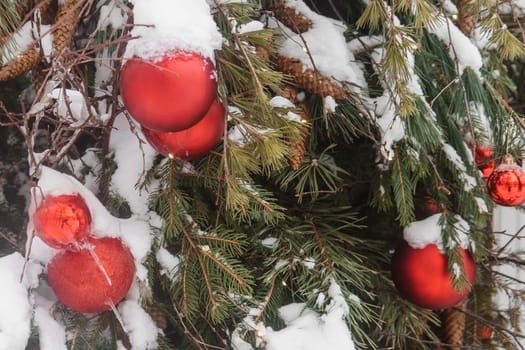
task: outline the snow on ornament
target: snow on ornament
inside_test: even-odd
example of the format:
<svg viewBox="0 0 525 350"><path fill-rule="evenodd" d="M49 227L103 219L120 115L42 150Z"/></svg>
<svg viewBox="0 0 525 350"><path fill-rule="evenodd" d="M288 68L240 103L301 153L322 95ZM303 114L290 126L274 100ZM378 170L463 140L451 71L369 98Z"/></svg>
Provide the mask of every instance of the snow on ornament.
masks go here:
<svg viewBox="0 0 525 350"><path fill-rule="evenodd" d="M448 257L434 244L429 244L422 248L413 248L405 240L396 248L391 261L391 271L393 281L401 296L410 302L421 307L431 309L442 309L451 307L455 305L466 297L470 291L470 286L466 286L460 290L455 290L451 280L453 280L448 267ZM474 284L476 272L475 262L465 249L458 247L459 248L465 275L470 285Z"/></svg>
<svg viewBox="0 0 525 350"><path fill-rule="evenodd" d="M503 206L517 206L522 204L525 200L525 174L522 168L517 164L511 155L507 155L503 158L503 162L497 166L487 180L487 185L489 193L494 202Z"/></svg>
<svg viewBox="0 0 525 350"><path fill-rule="evenodd" d="M149 143L160 153L165 156L188 160L204 155L214 147L220 139L224 132L225 112L223 107L220 101L216 100L212 105L204 117L196 124L189 128L175 132L159 132L142 127L145 136Z"/></svg>
<svg viewBox="0 0 525 350"><path fill-rule="evenodd" d="M43 240L48 245L55 248L66 248L78 243L87 238L90 233L91 219L90 211L81 195L77 194L65 194L56 196L50 195L46 196L39 205L34 214L33 220L34 222L35 234Z"/></svg>
<svg viewBox="0 0 525 350"><path fill-rule="evenodd" d="M197 53L177 50L172 50L167 52L161 57L145 59L135 56L125 61L120 73L120 87L123 103L133 118L146 128L162 132L173 132L189 128L201 120L209 109L216 96L217 81L213 62Z"/></svg>
<svg viewBox="0 0 525 350"><path fill-rule="evenodd" d="M67 250L61 251L48 263L48 279L51 287L60 301L67 306L79 312L86 313L96 313L113 309L115 304L121 301L127 293L132 283L135 271L133 256L128 248L117 238L104 237L102 238L89 238L84 246L77 250Z"/></svg>

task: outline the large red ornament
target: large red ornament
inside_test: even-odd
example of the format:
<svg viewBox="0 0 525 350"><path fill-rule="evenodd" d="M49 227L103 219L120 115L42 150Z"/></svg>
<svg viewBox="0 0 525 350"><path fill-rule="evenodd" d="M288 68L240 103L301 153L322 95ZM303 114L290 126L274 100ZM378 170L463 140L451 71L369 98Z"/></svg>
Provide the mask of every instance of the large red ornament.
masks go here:
<svg viewBox="0 0 525 350"><path fill-rule="evenodd" d="M51 287L60 301L74 310L85 313L95 313L111 309L111 305L116 304L124 298L132 282L135 270L133 256L127 247L119 239L106 237L97 239L93 238L88 239L86 246L92 245L93 254L88 246L76 251L71 250L59 252L50 262L48 266L48 279ZM96 258L101 264L97 264Z"/></svg>
<svg viewBox="0 0 525 350"><path fill-rule="evenodd" d="M424 308L433 309L442 309L452 307L468 295L470 288L466 287L460 291L456 291L452 284L452 278L449 271L447 261L447 256L438 250L436 245L430 244L421 249L412 248L408 243L404 242L396 249L391 261L392 278L401 296L414 304ZM475 282L476 268L473 258L463 249L459 248L461 253L465 276L471 285Z"/></svg>
<svg viewBox="0 0 525 350"><path fill-rule="evenodd" d="M151 130L144 127L142 128L145 136L148 141L157 151L165 156L174 157L186 160L192 159L203 155L212 149L220 139L223 134L225 117L224 108L217 99L212 105L203 119L193 126L182 131L165 133Z"/></svg>
<svg viewBox="0 0 525 350"><path fill-rule="evenodd" d="M91 217L89 209L82 197L78 194L66 194L68 195L48 196L39 204L34 215L34 224L36 235L42 239L48 245L55 248L65 248L86 238L90 234Z"/></svg>
<svg viewBox="0 0 525 350"><path fill-rule="evenodd" d="M495 203L505 206L516 206L525 202L525 174L522 168L514 162L512 156L506 156L503 163L496 168L487 180L487 185L489 193Z"/></svg>
<svg viewBox="0 0 525 350"><path fill-rule="evenodd" d="M479 146L479 145L475 147L474 152L475 161L482 173L485 178L490 176L494 169L495 165L494 155L494 151L492 147L488 146Z"/></svg>
<svg viewBox="0 0 525 350"><path fill-rule="evenodd" d="M170 51L158 61L146 60L135 57L126 61L120 72L120 88L123 101L131 116L143 126L156 131L167 132L179 131L190 127L199 121L205 114L216 97L216 75L212 61L197 54L181 51Z"/></svg>

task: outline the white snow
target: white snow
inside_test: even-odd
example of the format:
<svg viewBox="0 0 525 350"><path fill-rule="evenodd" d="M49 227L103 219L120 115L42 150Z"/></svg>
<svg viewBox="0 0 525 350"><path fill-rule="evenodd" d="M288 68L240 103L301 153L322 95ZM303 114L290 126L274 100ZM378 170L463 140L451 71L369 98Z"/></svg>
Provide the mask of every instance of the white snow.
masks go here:
<svg viewBox="0 0 525 350"><path fill-rule="evenodd" d="M36 306L34 312L34 319L39 331L39 344L41 350L66 350L66 333L64 325L53 317L52 312L53 306L53 302L40 295L35 295L35 302Z"/></svg>
<svg viewBox="0 0 525 350"><path fill-rule="evenodd" d="M243 123L239 123L228 130L227 139L232 142L240 146L244 146L254 141L254 137L260 135L262 136L266 133L273 131L272 129L264 129L251 126ZM293 116L289 117L293 119Z"/></svg>
<svg viewBox="0 0 525 350"><path fill-rule="evenodd" d="M251 21L247 23L239 25L237 28L237 32L240 34L257 31L262 30L263 30L265 26L263 22L257 21Z"/></svg>
<svg viewBox="0 0 525 350"><path fill-rule="evenodd" d="M125 300L118 305L118 310L121 315L124 322L124 326L129 336L130 342L132 345L132 350L149 350L157 348L157 335L159 331L151 317L139 304L136 300Z"/></svg>
<svg viewBox="0 0 525 350"><path fill-rule="evenodd" d="M323 107L324 111L329 113L333 113L335 112L338 105L334 98L331 96L326 96L323 101Z"/></svg>
<svg viewBox="0 0 525 350"><path fill-rule="evenodd" d="M283 109L290 108L295 108L296 106L288 99L282 96L274 96L269 102L270 106L274 108L285 108ZM283 115L281 115L285 118L292 121L297 122L303 122L300 115L290 111ZM234 136L234 134L232 134L232 140L238 140L239 135ZM240 132L240 130L238 130L234 132ZM234 141L237 142L238 144L238 141ZM335 104L335 99L334 102Z"/></svg>
<svg viewBox="0 0 525 350"><path fill-rule="evenodd" d="M274 108L295 108L295 106L293 102L292 102L288 99L282 96L275 96L270 99L269 104Z"/></svg>
<svg viewBox="0 0 525 350"><path fill-rule="evenodd" d="M38 41L38 45L42 47L43 54L47 56L51 53L52 41L51 26L41 24L37 26L33 21L28 21L17 31L13 34L5 45L9 49L0 51L0 63L5 64L22 53L28 48L35 45ZM41 32L37 32L39 28Z"/></svg>
<svg viewBox="0 0 525 350"><path fill-rule="evenodd" d="M308 269L312 269L315 267L316 263L315 259L311 257L306 257L308 258L305 258L300 261L302 265L306 267Z"/></svg>
<svg viewBox="0 0 525 350"><path fill-rule="evenodd" d="M437 15L440 17L429 31L437 36L449 49L449 53L453 60L457 60L458 72L461 76L465 68L469 67L481 77L480 70L482 66L482 58L478 49L469 38L464 35L461 31L451 20L446 17Z"/></svg>
<svg viewBox="0 0 525 350"><path fill-rule="evenodd" d="M131 35L138 38L128 42L125 57L129 58L134 56L154 60L159 59L170 50L195 52L214 60L214 49L220 49L222 44L222 38L211 15L209 6L205 0L133 0L134 8L134 27L131 31Z"/></svg>
<svg viewBox="0 0 525 350"><path fill-rule="evenodd" d="M491 145L491 142L493 138L492 132L492 128L488 117L486 113L485 108L482 103L471 101L469 104L469 110L473 118L476 118L479 123L479 128L485 138L482 143L479 144L482 146L487 146Z"/></svg>
<svg viewBox="0 0 525 350"><path fill-rule="evenodd" d="M447 157L455 166L459 171L459 176L462 181L464 185L465 191L470 191L478 186L476 178L467 173L467 169L463 161L457 152L452 146L448 144L444 144L442 148L444 152Z"/></svg>
<svg viewBox="0 0 525 350"><path fill-rule="evenodd" d="M48 96L56 100L54 107L55 114L64 121L70 123L72 127L82 126L89 119L90 115L96 113L95 109L91 106L91 114L88 109L85 98L81 92L75 90L60 88L56 88Z"/></svg>
<svg viewBox="0 0 525 350"><path fill-rule="evenodd" d="M444 251L442 236L442 227L440 223L442 219L442 213L437 213L419 221L415 221L403 229L403 239L414 249L421 249L430 244L436 245L440 251ZM468 235L470 227L466 221L459 216L457 214L455 218L456 222L454 228L456 232L456 236L454 240L449 240L449 248L453 248L455 246L459 246L464 249L471 247L471 241Z"/></svg>
<svg viewBox="0 0 525 350"><path fill-rule="evenodd" d="M353 88L357 90L366 86L366 82L362 71L357 63L353 54L349 49L343 35L346 27L342 22L338 22L313 12L303 1L295 0L287 0L286 4L311 19L313 23L313 27L300 35L296 34L289 30L285 30L285 39L280 49L280 54L284 56L300 59L305 69L309 68L312 69L316 68L319 72L328 77L333 77L336 81L353 83L359 88ZM281 28L287 29L281 24L273 24Z"/></svg>
<svg viewBox="0 0 525 350"><path fill-rule="evenodd" d="M160 264L161 268L160 273L167 275L171 279L173 279L177 272L178 266L180 262L179 258L173 255L167 250L162 247L157 250L156 256L156 261Z"/></svg>
<svg viewBox="0 0 525 350"><path fill-rule="evenodd" d="M320 349L341 350L356 350L349 328L346 323L345 318L350 311L339 286L333 279L328 293L331 299L325 313L320 314L306 307L305 303L292 303L279 308L279 316L285 322L286 327L278 331L275 331L269 327L266 328L263 337L266 342L266 350L316 350Z"/></svg>
<svg viewBox="0 0 525 350"><path fill-rule="evenodd" d="M24 264L24 259L20 253L13 253L0 258L0 279L2 283L0 290L0 350L21 350L25 349L30 333L32 309L32 302L29 297L29 289L38 286L38 276L43 268L39 265L29 261L24 274L24 277L21 282L22 271Z"/></svg>
<svg viewBox="0 0 525 350"><path fill-rule="evenodd" d="M381 152L384 158L391 160L394 154L393 147L395 143L405 137L405 127L401 117L397 114L395 106L391 99L391 97L386 94L375 99L375 112L378 117L375 122L380 128L382 139Z"/></svg>
<svg viewBox="0 0 525 350"><path fill-rule="evenodd" d="M113 152L116 161L119 165L112 177L112 187L120 194L125 197L133 213L146 215L149 211L147 204L148 193L137 188L138 183L143 177L146 171L150 169L153 163L156 152L145 140L137 124L127 119L124 114L119 114L115 120L114 125L110 140L110 148ZM134 133L131 128L132 124L137 133ZM139 136L142 141L139 142Z"/></svg>
<svg viewBox="0 0 525 350"><path fill-rule="evenodd" d="M278 239L274 237L268 237L261 241L261 244L266 247L271 249L275 249L277 247L278 243Z"/></svg>
<svg viewBox="0 0 525 350"><path fill-rule="evenodd" d="M109 25L112 29L117 29L121 28L125 25L126 21L126 17L121 9L117 5L114 1L110 4L104 5L100 7L100 12L99 19L97 24L97 28L102 29Z"/></svg>

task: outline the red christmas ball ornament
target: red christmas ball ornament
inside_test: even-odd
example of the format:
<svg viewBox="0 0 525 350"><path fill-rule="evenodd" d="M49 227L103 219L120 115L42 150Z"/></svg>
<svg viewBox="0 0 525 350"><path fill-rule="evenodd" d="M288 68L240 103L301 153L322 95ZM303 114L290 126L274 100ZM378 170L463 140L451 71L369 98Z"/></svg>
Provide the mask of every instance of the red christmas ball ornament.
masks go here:
<svg viewBox="0 0 525 350"><path fill-rule="evenodd" d="M495 166L494 154L494 150L489 146L479 146L479 145L475 147L474 152L475 161L479 168L482 172L484 178L489 177L493 171Z"/></svg>
<svg viewBox="0 0 525 350"><path fill-rule="evenodd" d="M508 155L504 157L503 162L492 172L487 181L487 185L489 193L495 203L504 206L516 206L522 204L525 200L525 174L522 168L516 164L512 156Z"/></svg>
<svg viewBox="0 0 525 350"><path fill-rule="evenodd" d="M198 123L187 129L181 131L165 133L151 130L144 127L142 129L145 136L149 143L162 155L187 160L195 158L205 154L211 150L217 143L223 134L224 128L225 113L222 105L217 99L212 105L204 117Z"/></svg>
<svg viewBox="0 0 525 350"><path fill-rule="evenodd" d="M167 132L179 131L190 127L199 121L205 114L216 97L216 78L214 66L211 60L195 53L180 51L170 51L157 61L149 60L133 57L125 62L120 73L120 85L121 95L125 106L133 118L143 126L156 131Z"/></svg>
<svg viewBox="0 0 525 350"><path fill-rule="evenodd" d="M426 218L439 212L440 211L440 207L436 201L429 195L425 195L421 198L416 200L416 204L415 211L416 217L420 219Z"/></svg>
<svg viewBox="0 0 525 350"><path fill-rule="evenodd" d="M85 313L96 313L111 309L111 305L116 304L123 299L130 287L133 280L135 270L133 257L129 249L124 245L120 239L107 237L103 238L89 238L83 249L62 251L53 258L48 265L48 280L51 287L60 301L74 310Z"/></svg>
<svg viewBox="0 0 525 350"><path fill-rule="evenodd" d="M452 278L449 271L447 257L444 253L440 252L436 245L430 244L421 249L412 248L408 243L404 242L397 247L391 261L391 266L392 278L396 287L401 295L403 297L412 303L421 307L431 309L442 309L452 307L468 295L470 288L466 287L460 291L456 291L452 284ZM459 248L464 268L464 272L468 281L471 285L475 282L476 268L473 258L463 249Z"/></svg>
<svg viewBox="0 0 525 350"><path fill-rule="evenodd" d="M35 211L34 220L35 233L39 237L48 245L55 248L65 248L84 239L90 234L91 216L90 211L83 198L78 194L66 194L55 196L46 196Z"/></svg>
<svg viewBox="0 0 525 350"><path fill-rule="evenodd" d="M487 325L483 325L480 330L479 335L480 339L484 340L489 339L493 336L492 335L493 331L491 327Z"/></svg>

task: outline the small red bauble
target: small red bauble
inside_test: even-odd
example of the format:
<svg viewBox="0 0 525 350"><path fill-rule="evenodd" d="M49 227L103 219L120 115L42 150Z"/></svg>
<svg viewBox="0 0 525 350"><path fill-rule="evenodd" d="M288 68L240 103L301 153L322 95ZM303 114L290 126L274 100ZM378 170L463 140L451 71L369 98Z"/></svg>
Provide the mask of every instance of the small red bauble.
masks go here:
<svg viewBox="0 0 525 350"><path fill-rule="evenodd" d="M55 248L64 248L85 239L90 234L91 217L89 209L84 200L79 194L66 194L68 195L48 196L39 204L34 215L34 224L36 235L42 239L48 245Z"/></svg>
<svg viewBox="0 0 525 350"><path fill-rule="evenodd" d="M131 116L143 126L156 131L167 132L179 131L190 127L199 121L205 114L216 97L216 79L214 66L211 60L194 53L179 51L170 51L158 61L146 60L134 57L126 61L120 72L120 88L123 101Z"/></svg>
<svg viewBox="0 0 525 350"><path fill-rule="evenodd" d="M483 340L490 339L492 336L492 332L493 332L491 327L487 325L483 325L481 328L479 336L481 337L479 338Z"/></svg>
<svg viewBox="0 0 525 350"><path fill-rule="evenodd" d="M496 168L487 180L487 185L489 193L495 203L505 206L516 206L522 204L525 200L525 174L522 168L516 164L511 156L506 156L503 163Z"/></svg>
<svg viewBox="0 0 525 350"><path fill-rule="evenodd" d="M193 126L182 131L165 133L153 131L143 127L142 129L147 140L161 155L187 160L195 158L205 154L215 146L223 134L225 115L223 106L217 99L212 105L203 119Z"/></svg>
<svg viewBox="0 0 525 350"><path fill-rule="evenodd" d="M74 310L85 313L95 313L111 309L111 305L116 304L124 298L132 283L135 269L133 256L127 247L119 239L106 237L97 239L89 238L85 247L77 251L69 250L58 253L50 262L48 266L48 280L51 287L60 301ZM92 249L104 270L99 266L90 250Z"/></svg>
<svg viewBox="0 0 525 350"><path fill-rule="evenodd" d="M493 171L495 166L494 153L492 147L488 146L476 146L474 151L475 161L479 168L482 172L484 178L490 176Z"/></svg>
<svg viewBox="0 0 525 350"><path fill-rule="evenodd" d="M392 278L401 296L414 304L424 308L433 309L441 309L448 308L455 305L469 294L470 288L466 287L461 291L456 291L452 284L452 279L448 267L448 260L446 255L439 251L438 247L434 244L430 244L421 249L412 248L408 243L402 242L396 250L392 258L391 265ZM465 276L471 285L475 282L476 268L473 258L463 249L459 248L461 253Z"/></svg>
<svg viewBox="0 0 525 350"><path fill-rule="evenodd" d="M438 204L431 196L426 195L422 198L417 200L416 203L415 211L416 217L421 219L426 218L430 216L439 212L440 208Z"/></svg>

